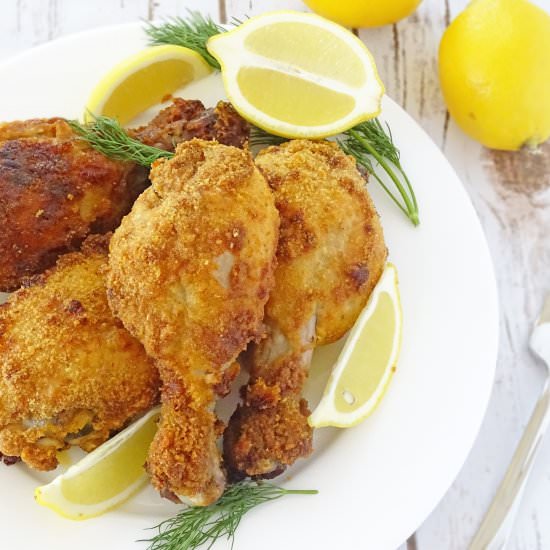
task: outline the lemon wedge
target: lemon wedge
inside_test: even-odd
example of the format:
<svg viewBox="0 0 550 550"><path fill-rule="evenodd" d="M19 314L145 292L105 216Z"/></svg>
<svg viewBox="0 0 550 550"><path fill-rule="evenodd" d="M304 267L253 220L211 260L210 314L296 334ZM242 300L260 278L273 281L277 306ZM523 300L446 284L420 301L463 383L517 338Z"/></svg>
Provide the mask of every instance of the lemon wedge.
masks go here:
<svg viewBox="0 0 550 550"><path fill-rule="evenodd" d="M125 124L150 107L161 102L164 98L190 82L206 76L213 70L200 55L191 49L175 45L164 45L147 48L126 59L114 67L101 79L92 92L86 106L84 121L90 120L90 113L97 116L102 115L117 119L121 124Z"/></svg>
<svg viewBox="0 0 550 550"><path fill-rule="evenodd" d="M41 505L49 508L65 518L76 520L83 520L98 516L123 503L142 487L147 480L144 465L149 447L156 431L160 408L156 408L151 411L68 469L64 474L60 475L48 484L35 489L35 499Z"/></svg>
<svg viewBox="0 0 550 550"><path fill-rule="evenodd" d="M241 115L256 125L274 134L290 138L308 137L319 138L337 134L360 122L378 116L384 89L371 54L359 39L346 29L317 15L288 11L270 13L251 18L232 31L211 37L207 43L208 51L220 62L225 90L230 100Z"/></svg>
<svg viewBox="0 0 550 550"><path fill-rule="evenodd" d="M382 398L394 373L399 353L401 340L402 319L396 267L388 263L367 304L350 333L337 361L320 402L308 420L311 427L350 427L356 425L372 413Z"/></svg>

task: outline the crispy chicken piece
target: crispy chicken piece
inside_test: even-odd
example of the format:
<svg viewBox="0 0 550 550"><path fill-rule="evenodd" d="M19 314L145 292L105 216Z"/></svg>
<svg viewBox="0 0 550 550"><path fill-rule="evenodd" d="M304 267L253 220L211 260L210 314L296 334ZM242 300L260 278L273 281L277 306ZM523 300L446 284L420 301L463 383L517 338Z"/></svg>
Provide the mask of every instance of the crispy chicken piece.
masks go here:
<svg viewBox="0 0 550 550"><path fill-rule="evenodd" d="M33 279L28 286L14 293L6 304L0 306L0 457L7 463L13 462L19 457L28 465L39 470L50 470L57 466L57 451L72 445L78 445L87 452L92 450L158 401L160 383L157 370L139 342L129 334L111 312L107 302L104 271L107 263L108 236L91 236L84 242L82 252L68 254L61 257L54 268Z"/></svg>
<svg viewBox="0 0 550 550"><path fill-rule="evenodd" d="M180 98L175 98L171 104L160 112L156 117L145 126L129 131L130 135L148 145L171 151L180 143L195 138L218 141L223 144L242 148L246 146L249 140L250 128L249 124L238 114L230 103L220 101L215 108L205 108L202 102L198 100L187 100Z"/></svg>
<svg viewBox="0 0 550 550"><path fill-rule="evenodd" d="M0 291L11 291L19 287L23 277L39 273L52 266L60 254L77 249L88 234L105 233L116 228L137 197L148 185L147 170L134 164L111 160L93 149L75 135L67 123L58 117L0 124L0 226L3 230L0 234ZM200 101L175 99L172 104L163 110L147 125L128 132L133 136L147 144L173 151L178 143L197 137L216 140L221 143L243 147L248 143L249 126L229 103L221 102L213 109L206 109Z"/></svg>
<svg viewBox="0 0 550 550"><path fill-rule="evenodd" d="M382 272L387 253L378 216L353 159L343 153L337 145L327 142L295 140L276 147L265 149L256 157L256 164L272 188L281 220L274 289L267 304L264 322L267 327L267 337L250 350L251 375L249 383L243 390L243 402L232 417L224 437L224 455L227 466L234 477L274 477L297 459L308 455L312 449L312 431L307 422L310 413L306 402L301 396L314 347L336 341L353 325Z"/></svg>
<svg viewBox="0 0 550 550"><path fill-rule="evenodd" d="M131 164L111 160L94 150L77 137L63 119L52 118L0 124L0 240L0 291L10 291L19 287L24 277L41 272L53 265L60 254L77 248L89 233L104 233L116 227L146 185L146 170Z"/></svg>
<svg viewBox="0 0 550 550"><path fill-rule="evenodd" d="M249 341L257 336L267 298L272 285L279 219L269 187L246 151L212 142L193 140L178 146L174 159L155 162L151 172L152 187L141 195L111 240L108 282L110 305L126 326L144 345L149 355L156 359L163 383L161 424L149 452L148 465L153 485L166 497L198 505L207 505L218 499L224 490L225 478L216 441L223 428L213 412L217 396L227 393L229 384L239 370L235 359Z"/></svg>

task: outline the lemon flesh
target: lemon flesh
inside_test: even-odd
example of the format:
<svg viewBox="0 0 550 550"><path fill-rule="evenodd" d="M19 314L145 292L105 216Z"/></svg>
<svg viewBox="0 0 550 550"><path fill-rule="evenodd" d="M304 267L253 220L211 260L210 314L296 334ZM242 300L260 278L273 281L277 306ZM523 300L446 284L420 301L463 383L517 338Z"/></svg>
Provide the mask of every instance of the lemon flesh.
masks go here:
<svg viewBox="0 0 550 550"><path fill-rule="evenodd" d="M290 64L304 71L325 77L334 79L350 86L361 86L367 76L362 60L355 56L349 56L349 47L346 42L333 40L326 44L326 29L299 22L281 22L264 27L250 33L244 41L244 47L248 51L282 63Z"/></svg>
<svg viewBox="0 0 550 550"><path fill-rule="evenodd" d="M189 83L208 75L212 70L200 55L187 48L172 45L150 47L125 60L109 71L95 87L86 106L85 119L89 119L91 115L102 115L117 119L121 124L125 124L150 107L163 101L163 99Z"/></svg>
<svg viewBox="0 0 550 550"><path fill-rule="evenodd" d="M525 145L534 146L550 138L550 37L550 16L543 10L525 0L475 0L453 21L444 34L439 48L439 71L442 91L450 113L453 118L465 133L489 148L505 150L516 150Z"/></svg>
<svg viewBox="0 0 550 550"><path fill-rule="evenodd" d="M241 115L256 125L274 134L291 138L300 137L319 138L336 134L358 123L378 115L384 88L380 80L371 54L360 40L342 27L313 14L286 11L266 14L249 19L235 30L212 37L208 43L208 51L220 62L226 94Z"/></svg>
<svg viewBox="0 0 550 550"><path fill-rule="evenodd" d="M156 432L159 409L154 409L143 417L89 454L50 483L35 490L35 497L38 503L69 519L80 520L97 516L123 503L145 484L147 478L144 467L150 444Z"/></svg>
<svg viewBox="0 0 550 550"><path fill-rule="evenodd" d="M412 13L420 3L421 0L393 0L389 3L388 0L348 1L343 0L339 1L331 0L304 0L305 4L309 6L312 10L321 15L348 27L360 28L361 27L375 27L394 23L406 17Z"/></svg>
<svg viewBox="0 0 550 550"><path fill-rule="evenodd" d="M320 403L309 418L310 425L314 427L332 426L341 427L350 427L356 425L372 413L384 395L395 370L400 348L402 319L396 269L392 264L388 264L372 294L367 305L356 322L336 363Z"/></svg>
<svg viewBox="0 0 550 550"><path fill-rule="evenodd" d="M349 96L315 84L291 75L279 73L270 69L246 67L241 70L237 77L239 85L246 100L261 110L283 122L306 127L317 124L328 124L335 118L343 117L353 109L354 103L353 99ZM279 94L265 94L265 88L277 86ZM309 101L310 97L315 97L315 102Z"/></svg>

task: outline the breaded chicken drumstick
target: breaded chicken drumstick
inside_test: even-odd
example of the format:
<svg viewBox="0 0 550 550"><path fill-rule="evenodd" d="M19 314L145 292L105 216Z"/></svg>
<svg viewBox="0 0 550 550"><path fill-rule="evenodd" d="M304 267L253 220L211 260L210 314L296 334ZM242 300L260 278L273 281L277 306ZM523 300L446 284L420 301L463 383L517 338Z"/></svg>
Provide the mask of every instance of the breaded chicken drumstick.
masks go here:
<svg viewBox="0 0 550 550"><path fill-rule="evenodd" d="M277 243L279 219L269 187L246 151L212 142L193 140L178 146L174 159L157 161L151 171L152 186L141 195L113 237L110 248L109 302L126 327L144 344L149 355L155 359L163 382L161 422L148 456L148 468L154 486L166 497L198 505L210 504L220 497L225 487L225 476L216 442L222 428L214 413L216 397L227 393L229 384L239 370L235 360L250 340L257 336L267 298L273 282L274 257Z"/></svg>
<svg viewBox="0 0 550 550"><path fill-rule="evenodd" d="M307 403L301 396L314 347L336 341L353 325L382 272L387 252L378 216L353 159L345 154L334 143L294 140L277 147L271 147L260 152L256 159L256 164L272 188L281 220L274 289L267 304L264 322L267 327L267 337L250 350L251 378L243 393L243 401L231 419L224 437L224 458L233 476L274 477L299 458L308 455L312 448L312 431L307 422L309 414Z"/></svg>

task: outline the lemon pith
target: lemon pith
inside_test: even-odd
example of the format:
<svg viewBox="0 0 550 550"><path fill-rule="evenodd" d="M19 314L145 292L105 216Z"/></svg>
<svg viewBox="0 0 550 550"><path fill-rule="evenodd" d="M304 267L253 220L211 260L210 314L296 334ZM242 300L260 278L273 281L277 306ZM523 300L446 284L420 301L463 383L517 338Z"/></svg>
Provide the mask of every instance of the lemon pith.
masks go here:
<svg viewBox="0 0 550 550"><path fill-rule="evenodd" d="M220 62L225 90L231 102L243 117L269 132L287 137L304 137L319 138L336 134L360 122L378 116L384 88L379 78L372 55L360 40L347 30L316 15L297 12L285 11L266 14L249 19L235 30L212 37L208 43L208 51Z"/></svg>
<svg viewBox="0 0 550 550"><path fill-rule="evenodd" d="M38 503L69 519L81 520L97 516L121 504L143 486L147 479L143 466L145 462L149 445L155 435L159 409L150 412L107 442L96 449L55 479L50 484L36 488L35 497Z"/></svg>
<svg viewBox="0 0 550 550"><path fill-rule="evenodd" d="M388 264L385 269L366 306L349 335L335 365L320 403L309 418L309 423L314 427L332 426L341 427L349 427L358 424L374 411L384 394L394 373L400 348L402 319L396 269L392 264Z"/></svg>
<svg viewBox="0 0 550 550"><path fill-rule="evenodd" d="M92 92L86 106L85 120L90 119L90 113L94 115L102 115L118 119L121 124L125 124L150 107L161 102L164 98L192 81L208 75L212 70L200 55L190 49L173 45L166 45L147 48L128 58L114 67L101 79Z"/></svg>

